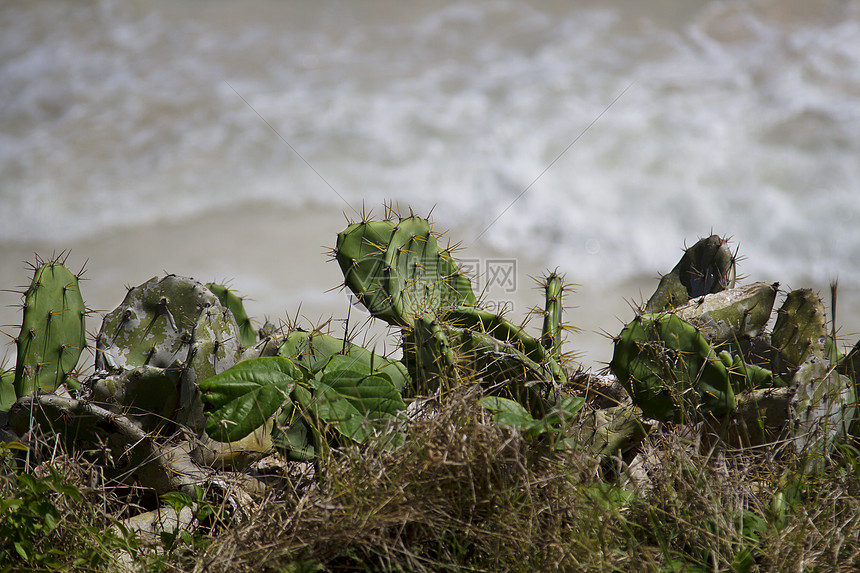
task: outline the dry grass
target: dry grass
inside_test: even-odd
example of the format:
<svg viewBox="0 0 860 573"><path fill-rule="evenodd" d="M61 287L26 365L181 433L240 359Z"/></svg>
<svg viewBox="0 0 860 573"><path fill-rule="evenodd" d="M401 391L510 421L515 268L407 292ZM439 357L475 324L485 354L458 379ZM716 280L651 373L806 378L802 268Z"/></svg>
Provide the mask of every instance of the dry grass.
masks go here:
<svg viewBox="0 0 860 573"><path fill-rule="evenodd" d="M132 551L132 568L145 571L229 572L316 571L855 571L860 563L860 467L855 449L845 448L823 472L804 474L802 460L776 459L766 450L703 450L684 428L664 428L647 439L633 464L608 467L585 450L553 453L540 443L494 424L478 405L475 393L454 391L429 415L411 423L405 445L396 449L373 445L333 451L317 462L317 479L282 478L255 500L254 508L243 521L199 531L192 543L180 543L158 555L126 539L99 538L113 519L127 513L120 492L106 490L91 470L57 458L54 465L84 493L82 502L50 494L63 515L59 526L43 542L70 549L61 567L80 571L106 567L106 554ZM89 563L74 564L76 546L98 556ZM17 495L9 481L3 482L4 497Z"/></svg>

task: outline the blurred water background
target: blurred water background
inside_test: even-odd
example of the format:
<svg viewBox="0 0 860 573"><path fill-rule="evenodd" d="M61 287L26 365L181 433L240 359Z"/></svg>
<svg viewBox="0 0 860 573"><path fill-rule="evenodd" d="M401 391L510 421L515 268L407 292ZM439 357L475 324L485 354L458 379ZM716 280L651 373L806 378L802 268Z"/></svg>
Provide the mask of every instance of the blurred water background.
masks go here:
<svg viewBox="0 0 860 573"><path fill-rule="evenodd" d="M349 307L345 294L335 290L341 275L323 249L364 206L380 215L385 200L427 214L483 276L488 299L509 305L516 320L542 298L528 277L556 267L578 286L567 319L584 331L569 338L568 349L582 352L582 364L596 367L611 357L611 343L598 332L617 333L636 302L648 297L660 272L669 272L686 244L713 232L732 236L742 256L739 272L752 280L823 289L839 276L839 321L848 344L860 329L860 1L586 0L517 2L505 0L434 1L132 0L1 0L0 5L0 289L24 285L30 280L24 261L70 249L69 267L88 267L82 291L91 307L109 311L123 299L125 288L163 272L230 282L248 301L249 314L276 322L289 316L344 318ZM0 292L0 325L16 336L19 295ZM515 283L493 280L492 266L515 265ZM0 349L14 361L14 345ZM100 321L94 316L87 326L97 332Z"/></svg>

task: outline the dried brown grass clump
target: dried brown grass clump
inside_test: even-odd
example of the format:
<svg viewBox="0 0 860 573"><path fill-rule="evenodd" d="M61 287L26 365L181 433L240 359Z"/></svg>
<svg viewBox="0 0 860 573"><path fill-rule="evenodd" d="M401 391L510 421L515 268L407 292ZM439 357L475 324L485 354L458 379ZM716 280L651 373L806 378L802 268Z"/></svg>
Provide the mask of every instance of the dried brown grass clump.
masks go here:
<svg viewBox="0 0 860 573"><path fill-rule="evenodd" d="M400 449L354 448L332 455L320 465L322 480L301 494L273 497L249 523L222 535L187 569L198 571L286 571L311 570L342 571L720 571L855 571L860 561L860 465L847 449L825 473L804 473L805 460L777 459L767 451L704 449L683 429L665 428L644 442L638 472L648 479L631 482L627 466L614 475L586 451L550 454L542 445L492 423L466 392L448 398L432 417L412 424L406 445Z"/></svg>
<svg viewBox="0 0 860 573"><path fill-rule="evenodd" d="M724 444L704 445L688 427L662 427L644 441L633 463L605 464L585 449L555 453L545 443L494 423L477 403L479 390L459 389L426 406L428 413L409 422L405 444L392 448L380 442L327 452L316 464L275 463L284 473L239 516L201 525L191 540L149 547L110 528L111 522L147 507L146 497L105 481L98 469L79 460L57 455L35 470L37 479L74 484L81 496L71 498L51 489L45 496L57 507L59 524L38 546L64 549L57 562L77 571L120 570L114 556L124 552L123 565L135 571L241 572L246 571L613 571L670 572L857 571L860 564L860 450L844 445L826 467L787 456L785 448L731 449ZM1 484L5 498L22 494L8 478ZM0 516L0 527L9 528L14 516ZM300 477L291 470L305 469Z"/></svg>
<svg viewBox="0 0 860 573"><path fill-rule="evenodd" d="M321 485L297 499L281 498L267 505L249 524L215 541L195 569L211 571L278 571L293 561L312 559L331 570L406 571L450 571L471 570L520 571L600 569L600 531L613 527L613 515L601 508L588 485L596 480L596 459L585 453L549 457L544 449L491 422L476 404L477 396L464 392L448 396L432 417L410 424L405 446L391 451L375 447L353 448L331 456L321 464Z"/></svg>

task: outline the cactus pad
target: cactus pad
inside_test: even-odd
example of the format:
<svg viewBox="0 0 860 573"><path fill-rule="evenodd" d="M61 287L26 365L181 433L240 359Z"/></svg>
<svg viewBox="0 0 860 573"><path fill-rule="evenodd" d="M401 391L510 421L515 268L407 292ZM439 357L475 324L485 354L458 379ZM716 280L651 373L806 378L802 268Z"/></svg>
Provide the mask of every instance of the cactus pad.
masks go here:
<svg viewBox="0 0 860 573"><path fill-rule="evenodd" d="M67 380L71 371L76 367L81 353L86 344L85 316L86 310L79 287L79 279L57 260L41 264L36 268L32 283L24 294L23 317L20 335L17 339L17 359L14 384L16 395L20 397L34 392L51 393Z"/></svg>
<svg viewBox="0 0 860 573"><path fill-rule="evenodd" d="M617 339L610 368L646 416L662 421L695 421L706 415L721 415L731 411L735 405L734 393L727 370L705 338L696 328L673 314L647 314L638 317L625 327Z"/></svg>
<svg viewBox="0 0 860 573"><path fill-rule="evenodd" d="M426 219L414 216L396 221L389 220L355 223L338 235L335 257L343 272L345 283L373 315L397 326L412 326L416 318L426 313L437 313L443 308L476 303L469 279L462 274L448 251L440 249Z"/></svg>

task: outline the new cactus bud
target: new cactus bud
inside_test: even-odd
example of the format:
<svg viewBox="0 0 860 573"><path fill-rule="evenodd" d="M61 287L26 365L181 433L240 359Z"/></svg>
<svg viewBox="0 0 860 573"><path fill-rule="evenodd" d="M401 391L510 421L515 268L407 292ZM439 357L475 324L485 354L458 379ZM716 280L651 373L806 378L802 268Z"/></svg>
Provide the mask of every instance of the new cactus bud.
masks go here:
<svg viewBox="0 0 860 573"><path fill-rule="evenodd" d="M79 278L57 260L38 265L32 283L24 294L23 317L20 335L17 339L17 359L14 384L16 394L19 398L34 392L51 393L68 380L69 374L73 371L86 344L85 316L87 311L79 288Z"/></svg>
<svg viewBox="0 0 860 573"><path fill-rule="evenodd" d="M207 283L206 287L217 296L222 305L229 309L234 317L239 329L241 346L246 347L250 347L258 343L257 334L248 316L243 303L243 299L237 295L227 287L223 285L215 283Z"/></svg>

